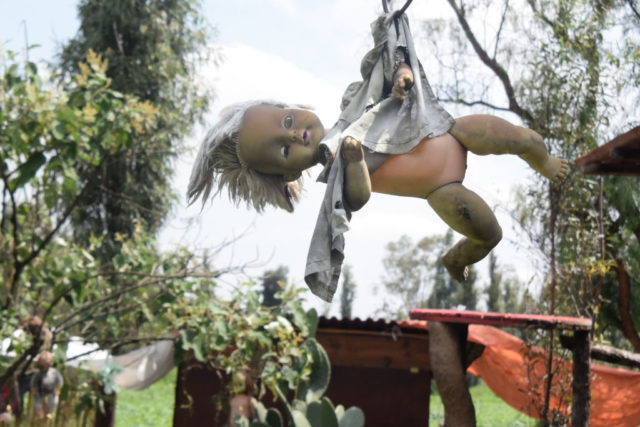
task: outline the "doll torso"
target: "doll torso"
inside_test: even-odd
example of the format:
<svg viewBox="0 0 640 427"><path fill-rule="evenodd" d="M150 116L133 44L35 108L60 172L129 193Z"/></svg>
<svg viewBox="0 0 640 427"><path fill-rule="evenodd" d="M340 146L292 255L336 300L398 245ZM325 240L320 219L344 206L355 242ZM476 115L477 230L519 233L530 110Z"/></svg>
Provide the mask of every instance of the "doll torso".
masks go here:
<svg viewBox="0 0 640 427"><path fill-rule="evenodd" d="M404 154L390 155L378 169L370 175L372 191L376 192L401 196L425 198L434 190L444 185L454 182L462 182L466 169L466 149L450 134L446 133L434 138L425 138L411 151Z"/></svg>

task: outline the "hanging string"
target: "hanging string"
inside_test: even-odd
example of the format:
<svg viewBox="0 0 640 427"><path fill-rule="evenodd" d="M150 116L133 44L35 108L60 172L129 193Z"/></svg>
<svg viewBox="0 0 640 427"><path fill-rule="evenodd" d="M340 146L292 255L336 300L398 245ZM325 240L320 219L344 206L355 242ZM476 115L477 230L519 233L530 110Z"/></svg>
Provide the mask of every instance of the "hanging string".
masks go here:
<svg viewBox="0 0 640 427"><path fill-rule="evenodd" d="M407 9L412 2L414 0L407 0L406 2L401 9L397 12L396 12L398 17L399 16L406 12ZM385 13L389 13L389 10L387 0L382 0L383 8L383 9Z"/></svg>
<svg viewBox="0 0 640 427"><path fill-rule="evenodd" d="M403 15L413 0L407 0L406 2L401 9L398 10L393 13L393 17L397 35L399 33L399 29L398 25L397 18ZM389 13L389 9L387 0L382 0L383 9L385 13Z"/></svg>

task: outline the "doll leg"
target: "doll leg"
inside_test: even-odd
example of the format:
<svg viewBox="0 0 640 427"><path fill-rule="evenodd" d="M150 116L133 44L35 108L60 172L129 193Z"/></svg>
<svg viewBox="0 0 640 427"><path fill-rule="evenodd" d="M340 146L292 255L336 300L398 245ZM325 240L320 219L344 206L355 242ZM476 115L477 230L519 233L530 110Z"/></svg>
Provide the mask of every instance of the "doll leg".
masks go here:
<svg viewBox="0 0 640 427"><path fill-rule="evenodd" d="M441 261L453 278L459 281L466 279L467 271L467 266L472 264L484 258L490 251L502 239L502 231L493 212L485 202L475 193L466 188L461 183L450 183L435 190L427 197L427 201L437 214L453 229L467 237L458 242L442 257Z"/></svg>
<svg viewBox="0 0 640 427"><path fill-rule="evenodd" d="M541 136L533 130L514 125L503 119L489 115L472 115L457 119L450 132L462 145L475 154L481 155L494 154L512 154L517 155L528 163L532 168L551 180L559 181L565 178L568 172L568 164L566 160L549 155Z"/></svg>

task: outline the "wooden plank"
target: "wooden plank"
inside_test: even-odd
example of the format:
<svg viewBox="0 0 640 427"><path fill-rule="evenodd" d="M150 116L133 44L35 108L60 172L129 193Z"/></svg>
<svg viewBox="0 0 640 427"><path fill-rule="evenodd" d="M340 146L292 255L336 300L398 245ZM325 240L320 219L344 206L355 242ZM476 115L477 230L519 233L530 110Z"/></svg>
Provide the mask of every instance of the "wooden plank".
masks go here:
<svg viewBox="0 0 640 427"><path fill-rule="evenodd" d="M592 359L629 367L633 368L640 369L640 354L605 345L592 343L590 353ZM575 341L572 336L560 335L560 342L564 348L571 350L575 347Z"/></svg>
<svg viewBox="0 0 640 427"><path fill-rule="evenodd" d="M534 327L545 329L584 330L591 330L591 319L583 318L526 314L498 313L469 311L449 310L423 309L415 309L410 311L410 318L421 320L471 324L481 324L497 326Z"/></svg>
<svg viewBox="0 0 640 427"><path fill-rule="evenodd" d="M398 369L430 371L428 334L401 334L377 333L373 334L367 331L346 331L339 329L319 329L316 335L317 339L326 351L333 366Z"/></svg>
<svg viewBox="0 0 640 427"><path fill-rule="evenodd" d="M598 147L580 158L576 159L575 164L586 174L603 174L640 175L640 166L637 155L640 148L640 125L625 133L618 136L609 142Z"/></svg>

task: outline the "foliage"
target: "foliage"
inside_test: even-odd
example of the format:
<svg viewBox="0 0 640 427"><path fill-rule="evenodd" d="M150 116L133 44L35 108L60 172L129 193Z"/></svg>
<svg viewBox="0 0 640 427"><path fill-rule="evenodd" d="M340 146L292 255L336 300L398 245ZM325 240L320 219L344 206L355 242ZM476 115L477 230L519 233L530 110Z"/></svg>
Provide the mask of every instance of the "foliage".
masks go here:
<svg viewBox="0 0 640 427"><path fill-rule="evenodd" d="M522 307L518 299L521 285L517 276L513 272L508 269L503 268L501 269L497 261L497 257L492 251L488 257L488 269L489 283L484 292L487 296L487 311L492 312L499 312L516 313L521 311Z"/></svg>
<svg viewBox="0 0 640 427"><path fill-rule="evenodd" d="M283 284L287 284L288 267L284 266L280 266L276 269L267 271L263 274L262 281L263 279L262 288L262 305L269 307L277 305L281 302L274 295L281 289Z"/></svg>
<svg viewBox="0 0 640 427"><path fill-rule="evenodd" d="M329 406L334 417L350 419L356 409L344 411L342 407L334 408L323 395L329 383L330 373L330 362L323 348L314 338L318 323L318 316L314 308L306 312L302 306L302 290L284 287L281 281L282 288L274 297L281 302L275 306L260 305L259 294L252 283L240 285L225 299L201 295L180 306L167 306L165 316L178 326L179 332L176 344L176 360L192 357L208 364L226 374L227 385L224 399L243 394L261 398L269 391L273 397L283 400L296 426L319 425L314 419L318 415L325 417ZM275 409L268 410L255 399L253 403L261 422L272 426L275 419L280 419ZM290 392L292 396L291 402L287 402ZM237 425L243 425L239 418Z"/></svg>
<svg viewBox="0 0 640 427"><path fill-rule="evenodd" d="M469 275L465 283L461 284L451 277L439 260L453 244L453 233L450 229L444 236L440 235L426 237L415 244L408 236L403 236L397 241L388 243L386 247L387 254L383 260L386 275L383 279L383 285L392 298L386 301L382 311L391 316L407 317L409 310L415 308L453 308L462 305L471 310L476 309L477 299L477 292L475 285L477 275L473 266L469 266ZM401 301L395 307L391 305L393 299Z"/></svg>
<svg viewBox="0 0 640 427"><path fill-rule="evenodd" d="M131 235L136 224L141 224L146 232L156 233L176 198L171 186L172 162L179 150L182 141L190 132L193 125L202 118L211 94L206 84L197 80L196 69L208 56L206 46L207 30L199 14L199 2L191 0L153 0L142 2L135 0L82 0L78 7L80 23L78 34L65 45L60 55L61 79L64 83L78 74L77 64L90 49L102 54L108 64L104 72L110 79L110 88L152 104L156 110L155 130L144 144L135 141L127 152L105 152L102 167L95 172L80 160L74 167L81 180L95 174L80 201L84 208L72 214L74 237L87 244L93 235L103 237L101 244L94 247L93 254L106 264L120 251L117 234Z"/></svg>
<svg viewBox="0 0 640 427"><path fill-rule="evenodd" d="M283 386L287 389L298 390L301 384L309 380L311 357L306 342L313 342L317 323L317 313L313 310L307 312L303 309L299 290L285 289L275 295L282 301L279 306L267 307L260 304L258 292L248 283L233 290L228 298L222 299L214 296L200 295L181 305L167 306L164 316L179 329L176 347L176 360L182 360L186 352L199 361L208 363L229 375L229 395L251 394L258 382L276 395L277 387Z"/></svg>
<svg viewBox="0 0 640 427"><path fill-rule="evenodd" d="M44 342L27 334L13 334L35 315L45 320L53 332L53 343L57 344L56 357L59 362L64 358L67 343L72 335L81 335L85 341L97 342L107 349L117 348L128 343L139 343L164 337L175 328L158 316L164 305L175 302L187 292L211 292L211 279L222 271L213 271L196 256L185 249L160 255L152 238L137 224L130 235L115 235L122 249L109 265L101 264L91 253L102 242L100 237L91 238L88 246L80 244L70 236L68 221L73 212L83 208L80 201L107 158L151 143L150 134L156 131L157 109L150 103L113 90L105 73L108 66L99 54L89 51L86 61L81 63L75 79L67 84L65 89L42 81L34 64L27 64L22 70L14 61L11 53L2 58L3 73L0 83L0 172L2 196L0 250L2 280L0 284L0 339L9 338L9 350L16 353L16 359L0 362L0 385L13 375L25 370ZM76 166L80 161L92 170L84 179L78 175ZM121 287L109 287L109 279L119 278ZM108 327L110 339L100 338Z"/></svg>

